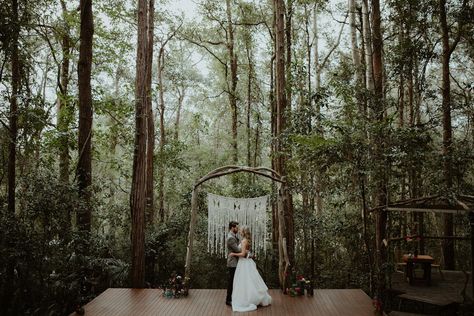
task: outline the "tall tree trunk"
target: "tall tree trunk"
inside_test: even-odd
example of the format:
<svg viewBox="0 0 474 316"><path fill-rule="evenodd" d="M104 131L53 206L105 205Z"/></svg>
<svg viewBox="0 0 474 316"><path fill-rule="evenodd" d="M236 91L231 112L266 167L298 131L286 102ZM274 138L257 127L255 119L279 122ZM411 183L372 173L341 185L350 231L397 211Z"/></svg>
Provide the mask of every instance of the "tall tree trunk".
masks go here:
<svg viewBox="0 0 474 316"><path fill-rule="evenodd" d="M286 0L286 11L284 25L285 34L286 50L286 56L285 54L286 59L285 63L286 71L286 105L291 112L292 102L292 93L293 93L292 89L293 85L292 66L292 26L293 8L293 4L294 0Z"/></svg>
<svg viewBox="0 0 474 316"><path fill-rule="evenodd" d="M59 178L62 183L69 183L69 170L70 166L69 145L68 131L69 131L69 116L70 111L68 105L68 91L71 45L70 30L66 16L68 12L66 6L65 1L61 0L61 4L63 16L64 29L62 31L62 39L61 43L62 49L62 58L58 98L58 116L57 127L60 134L60 144L59 167L60 171Z"/></svg>
<svg viewBox="0 0 474 316"><path fill-rule="evenodd" d="M253 166L256 167L258 166L258 163L260 159L260 132L262 125L262 124L259 111L258 113L257 111L256 124L255 135L254 139L255 139L253 162Z"/></svg>
<svg viewBox="0 0 474 316"><path fill-rule="evenodd" d="M362 0L362 10L363 26L364 48L365 54L366 76L366 86L369 91L374 91L374 76L373 72L372 51L372 37L371 33L368 6L368 0Z"/></svg>
<svg viewBox="0 0 474 316"><path fill-rule="evenodd" d="M285 9L283 0L274 0L274 6L276 22L275 25L276 29L275 33L276 45L276 75L276 133L277 137L276 144L276 152L278 156L276 163L276 170L281 176L286 177L286 150L282 143L282 138L287 124L286 120L289 110L286 95L285 60L285 32L284 21ZM281 236L286 239L286 244L288 256L290 263L294 263L294 232L292 198L287 189L283 188L283 212L285 227L285 236Z"/></svg>
<svg viewBox="0 0 474 316"><path fill-rule="evenodd" d="M313 97L312 94L312 74L311 70L312 66L311 49L312 47L310 35L310 13L307 5L304 5L305 19L305 33L306 37L305 41L307 60L306 68L307 76L306 80L307 88L306 93L302 87L304 84L303 79L301 83L300 94L300 112L303 113L309 109L311 109ZM312 175L305 170L305 162L300 159L300 179L302 191L301 193L302 205L303 210L308 210L310 206L310 188L307 184L312 183ZM311 115L307 115L307 117L302 124L303 124L303 133L308 134L311 132Z"/></svg>
<svg viewBox="0 0 474 316"><path fill-rule="evenodd" d="M251 137L251 121L252 99L252 91L253 69L253 61L251 49L252 40L249 32L250 39L246 43L246 52L248 64L248 70L247 93L247 119L246 123L247 135L247 165L252 167L252 159L251 152L252 154ZM254 178L252 174L250 178Z"/></svg>
<svg viewBox="0 0 474 316"><path fill-rule="evenodd" d="M162 223L165 219L164 198L164 179L165 175L164 170L164 161L162 161L164 154L164 149L166 142L166 135L164 117L165 112L164 95L163 77L164 63L164 55L165 53L163 44L160 49L158 59L158 65L159 105L160 135L159 148L161 160L160 161L160 165L158 185L159 185L158 192L158 201L159 205L158 208L159 218Z"/></svg>
<svg viewBox="0 0 474 316"><path fill-rule="evenodd" d="M181 112L186 91L184 87L183 88L181 91L178 87L177 89L178 93L178 102L176 118L175 123L174 139L176 142L179 141L180 120Z"/></svg>
<svg viewBox="0 0 474 316"><path fill-rule="evenodd" d="M147 173L146 180L146 214L148 217L148 223L152 225L155 220L154 197L154 158L155 136L154 118L152 104L152 76L153 54L154 21L154 0L149 0L148 14L147 15L148 19L147 42L147 59L146 88L146 101L147 135L147 149L146 157L147 155L146 172Z"/></svg>
<svg viewBox="0 0 474 316"><path fill-rule="evenodd" d="M401 61L400 68L400 77L399 81L398 98L398 109L399 123L399 127L404 127L404 120L405 112L404 114L405 104L405 76L404 61ZM403 26L400 26L399 33L399 44L401 48L405 44L404 31Z"/></svg>
<svg viewBox="0 0 474 316"><path fill-rule="evenodd" d="M316 127L316 133L322 137L323 132L322 129L321 114L321 110L320 101L318 100L321 88L321 74L322 68L320 63L319 48L319 41L318 18L318 8L315 4L313 15L314 50L315 76L315 91L316 99L315 97ZM322 214L322 208L321 185L321 173L319 170L315 170L314 179L314 204L315 210L317 214Z"/></svg>
<svg viewBox="0 0 474 316"><path fill-rule="evenodd" d="M409 116L409 123L410 127L414 127L415 121L414 100L414 91L413 70L413 54L410 54L408 64L407 74L408 78L407 77L408 85L408 94ZM408 30L408 36L410 36L410 30Z"/></svg>
<svg viewBox="0 0 474 316"><path fill-rule="evenodd" d="M91 224L91 209L90 202L91 194L90 187L92 182L91 171L92 173L91 152L92 124L93 115L92 108L91 73L92 61L93 23L92 0L80 0L80 12L81 16L80 33L80 47L78 67L79 97L79 121L78 144L78 159L77 174L79 194L86 202L85 208L77 213L77 222L80 230L90 232Z"/></svg>
<svg viewBox="0 0 474 316"><path fill-rule="evenodd" d="M132 287L136 288L140 288L144 287L145 279L145 254L144 250L145 236L146 183L147 158L146 154L147 136L146 103L147 96L146 81L148 67L150 66L147 62L147 34L148 0L138 0L138 24L137 47L136 75L135 90L135 122L136 124L132 182L130 201L132 226L131 231L132 260L131 273Z"/></svg>
<svg viewBox="0 0 474 316"><path fill-rule="evenodd" d="M270 61L270 82L269 97L271 117L271 131L272 135L271 150L271 166L273 170L277 170L277 139L276 141L277 133L277 109L276 98L274 68L275 70L275 60L276 56L273 54ZM278 228L278 207L277 203L272 203L272 245L274 246L274 250L278 251L277 243L279 239ZM274 184L272 187L273 190L272 193L277 194L276 186ZM273 29L275 29L275 25L273 25ZM274 24L276 19L274 18ZM275 46L274 49L275 52Z"/></svg>
<svg viewBox="0 0 474 316"><path fill-rule="evenodd" d="M446 4L446 0L439 0L440 20L441 25L442 41L442 100L443 122L443 142L444 172L445 184L447 191L451 190L453 185L452 176L452 134L451 111L450 78L450 58L452 53L449 41L449 30L447 22ZM443 252L445 267L445 269L454 270L455 266L454 254L454 244L452 240L444 240L443 245ZM443 214L444 220L444 236L453 236L453 214Z"/></svg>
<svg viewBox="0 0 474 316"><path fill-rule="evenodd" d="M228 92L230 105L232 114L232 147L233 151L232 155L233 163L236 164L238 163L238 123L237 94L237 80L238 82L237 73L237 57L234 51L234 31L232 19L231 4L231 0L226 0L227 25L228 39L227 46L229 58L231 74L230 83L230 91Z"/></svg>
<svg viewBox="0 0 474 316"><path fill-rule="evenodd" d="M18 127L18 96L20 92L21 80L21 67L19 55L19 37L20 33L19 6L17 0L12 0L12 21L14 24L14 29L12 34L11 66L12 77L11 78L11 90L9 121L9 130L8 163L7 169L8 181L8 212L7 217L11 225L15 225L16 229L15 210L16 198L15 194L16 184L16 161L17 149ZM11 301L15 287L14 284L14 271L16 263L15 256L9 256L7 259L5 287L3 290L2 303L2 307L4 311L8 311L11 306ZM11 240L5 240L5 248L13 252L14 244Z"/></svg>
<svg viewBox="0 0 474 316"><path fill-rule="evenodd" d="M358 91L362 88L363 80L363 69L361 59L361 53L359 48L357 36L356 13L357 8L356 7L356 0L349 0L350 24L351 44L351 48L352 58L356 74L356 85L358 86L357 91ZM360 108L359 111L361 113L363 112ZM356 93L360 95L359 91Z"/></svg>
<svg viewBox="0 0 474 316"><path fill-rule="evenodd" d="M15 199L16 177L16 162L18 130L18 95L20 91L21 79L19 52L19 42L20 24L18 11L19 7L17 0L12 0L12 20L15 25L12 37L11 66L12 75L11 80L11 85L12 91L10 101L9 130L9 141L8 172L8 210L10 215L15 215L15 206L16 202Z"/></svg>
<svg viewBox="0 0 474 316"><path fill-rule="evenodd" d="M379 0L372 0L372 11L373 17L372 26L373 36L372 40L373 46L373 65L374 87L374 100L371 114L375 122L382 123L384 119L384 114L385 110L383 96L383 74L382 51L383 40L381 30L381 22L380 5ZM385 165L383 155L384 147L382 131L377 131L374 135L374 157L376 164L376 170L374 179L376 182L376 205L386 205L386 182ZM385 209L376 213L376 243L377 255L378 287L378 294L381 294L385 287L385 272L383 267L387 257L387 249L383 242L386 237L386 229L387 215Z"/></svg>

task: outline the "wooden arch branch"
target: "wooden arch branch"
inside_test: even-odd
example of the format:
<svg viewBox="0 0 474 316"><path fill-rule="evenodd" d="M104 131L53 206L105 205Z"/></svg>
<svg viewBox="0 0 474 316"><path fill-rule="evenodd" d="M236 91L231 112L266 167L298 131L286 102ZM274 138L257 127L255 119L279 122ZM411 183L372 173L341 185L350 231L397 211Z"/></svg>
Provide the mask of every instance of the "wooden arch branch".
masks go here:
<svg viewBox="0 0 474 316"><path fill-rule="evenodd" d="M282 176L272 169L264 167L254 167L227 165L216 169L208 173L208 174L196 181L193 187L191 205L191 216L188 237L188 241L185 265L185 283L189 282L190 278L190 270L193 247L195 228L197 217L198 193L198 189L200 185L211 179L234 173L245 172L252 173L270 179L283 185L287 184ZM279 214L278 218L279 224L280 236L285 236L285 229L283 216ZM289 264L288 256L286 252L286 248L284 245L280 245L280 251L283 247L284 254L280 254L280 258L285 257L286 265L285 272ZM280 194L278 206L280 209L281 205L281 195L284 190L280 190ZM280 268L282 265L281 258L280 260ZM283 240L283 244L287 241Z"/></svg>

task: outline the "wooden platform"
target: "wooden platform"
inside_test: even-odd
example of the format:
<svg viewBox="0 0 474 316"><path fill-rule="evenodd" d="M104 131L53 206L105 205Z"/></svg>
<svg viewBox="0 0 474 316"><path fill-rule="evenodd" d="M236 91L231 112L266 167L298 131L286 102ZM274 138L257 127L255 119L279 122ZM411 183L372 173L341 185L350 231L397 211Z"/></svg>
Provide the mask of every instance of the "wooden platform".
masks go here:
<svg viewBox="0 0 474 316"><path fill-rule="evenodd" d="M313 297L291 297L276 289L268 291L273 299L272 306L260 307L255 311L247 313L233 313L231 307L225 305L226 290L216 289L191 289L189 297L176 299L169 299L162 296L162 291L157 289L137 289L109 288L85 306L85 315L89 316L98 315L185 315L275 315L323 315L327 316L332 315L373 316L372 300L361 289L325 289L315 290Z"/></svg>
<svg viewBox="0 0 474 316"><path fill-rule="evenodd" d="M442 270L442 272L433 269L431 286L427 286L423 282L410 285L402 272L396 272L392 274L392 289L399 291L412 297L419 297L420 301L427 300L438 302L438 305L445 305L453 303L459 304L463 302L462 289L464 288L467 276L460 271L452 271ZM466 286L466 295L472 298L472 278L469 278L469 282ZM419 271L417 273L421 274L423 272Z"/></svg>

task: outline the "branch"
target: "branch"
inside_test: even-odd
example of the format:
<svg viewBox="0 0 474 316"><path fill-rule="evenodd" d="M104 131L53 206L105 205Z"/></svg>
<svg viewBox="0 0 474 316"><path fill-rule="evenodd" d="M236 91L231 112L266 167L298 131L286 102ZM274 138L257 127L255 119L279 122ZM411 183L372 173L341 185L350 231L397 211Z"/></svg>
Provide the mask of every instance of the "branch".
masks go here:
<svg viewBox="0 0 474 316"><path fill-rule="evenodd" d="M9 127L4 121L0 119L0 123L11 133L11 129Z"/></svg>
<svg viewBox="0 0 474 316"><path fill-rule="evenodd" d="M220 63L225 67L227 68L227 64L223 61L213 52L205 45L196 41L192 39L183 37L183 39L188 41L193 44L199 47L203 48L210 54Z"/></svg>
<svg viewBox="0 0 474 316"><path fill-rule="evenodd" d="M462 31L463 28L465 23L464 24L464 19L462 19L462 17L464 13L467 8L467 0L463 0L462 6L459 14L458 27L458 31L455 38L453 43L450 45L448 54L451 55L454 51L461 38L463 32Z"/></svg>
<svg viewBox="0 0 474 316"><path fill-rule="evenodd" d="M349 13L348 11L345 16L344 22L342 25L338 35L337 41L328 53L322 63L320 64L319 69L325 68L324 67L325 65L331 55L335 49L339 46L343 30L346 23L345 23L348 17Z"/></svg>

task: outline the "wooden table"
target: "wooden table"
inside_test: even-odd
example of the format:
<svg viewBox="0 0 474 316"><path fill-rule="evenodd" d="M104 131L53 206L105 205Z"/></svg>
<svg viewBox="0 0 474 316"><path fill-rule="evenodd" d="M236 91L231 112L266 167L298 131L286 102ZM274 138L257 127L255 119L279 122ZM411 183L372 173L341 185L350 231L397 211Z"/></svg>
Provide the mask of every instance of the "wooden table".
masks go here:
<svg viewBox="0 0 474 316"><path fill-rule="evenodd" d="M426 285L431 285L431 264L435 261L432 257L428 255L419 255L415 256L407 254L403 255L403 260L406 264L405 275L408 279L411 286L415 278L414 273L414 265L418 263L422 265L424 271L422 280L423 280L428 284Z"/></svg>

